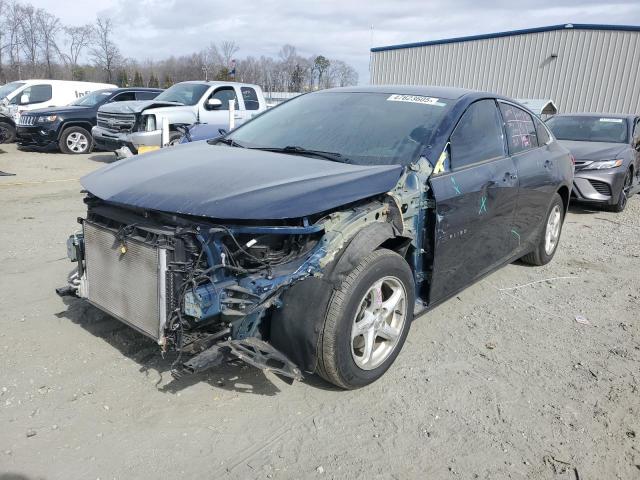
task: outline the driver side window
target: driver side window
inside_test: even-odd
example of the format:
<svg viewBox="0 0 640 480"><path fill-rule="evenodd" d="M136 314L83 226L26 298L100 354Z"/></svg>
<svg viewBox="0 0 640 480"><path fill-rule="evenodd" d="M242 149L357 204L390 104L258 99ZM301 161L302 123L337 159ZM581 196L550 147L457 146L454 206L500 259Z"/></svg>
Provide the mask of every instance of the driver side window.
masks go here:
<svg viewBox="0 0 640 480"><path fill-rule="evenodd" d="M476 101L470 106L463 115L450 138L451 158L451 167L455 169L480 162L505 156L505 150L501 118L500 117L494 99Z"/></svg>
<svg viewBox="0 0 640 480"><path fill-rule="evenodd" d="M43 85L32 85L26 88L12 99L11 104L29 104L45 102L51 100L52 96L52 89L51 85L41 84ZM22 102L23 97L25 97L26 102Z"/></svg>
<svg viewBox="0 0 640 480"><path fill-rule="evenodd" d="M220 100L222 104L217 110L229 110L229 101L234 101L235 109L238 110L238 102L234 87L223 87L216 90L210 97L210 99L216 99Z"/></svg>

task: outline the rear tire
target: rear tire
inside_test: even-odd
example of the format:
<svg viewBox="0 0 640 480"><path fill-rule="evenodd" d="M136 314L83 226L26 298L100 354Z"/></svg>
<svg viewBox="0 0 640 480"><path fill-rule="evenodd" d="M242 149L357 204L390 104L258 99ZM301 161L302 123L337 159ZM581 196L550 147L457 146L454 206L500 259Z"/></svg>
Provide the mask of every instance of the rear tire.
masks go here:
<svg viewBox="0 0 640 480"><path fill-rule="evenodd" d="M412 272L405 260L393 251L382 249L373 252L362 260L341 283L331 297L319 343L318 354L318 373L326 380L343 389L356 389L372 383L383 375L395 360L405 342L413 316L415 291Z"/></svg>
<svg viewBox="0 0 640 480"><path fill-rule="evenodd" d="M624 180L623 185L619 194L617 203L611 206L610 210L617 213L624 211L626 207L628 202L628 198L627 194L628 190L632 185L633 181L633 177L631 169L626 172Z"/></svg>
<svg viewBox="0 0 640 480"><path fill-rule="evenodd" d="M564 204L560 195L556 193L548 210L540 235L536 248L531 252L520 259L529 265L541 266L550 262L554 256L559 242L565 213Z"/></svg>
<svg viewBox="0 0 640 480"><path fill-rule="evenodd" d="M93 149L93 139L90 133L85 129L81 127L71 127L64 130L59 141L59 147L62 152L66 154L83 154L90 153Z"/></svg>

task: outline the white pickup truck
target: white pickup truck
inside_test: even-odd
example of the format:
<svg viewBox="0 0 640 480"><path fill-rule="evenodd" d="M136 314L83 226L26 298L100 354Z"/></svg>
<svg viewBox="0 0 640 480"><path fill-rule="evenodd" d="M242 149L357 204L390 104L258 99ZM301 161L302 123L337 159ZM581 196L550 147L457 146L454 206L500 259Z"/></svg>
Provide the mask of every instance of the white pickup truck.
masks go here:
<svg viewBox="0 0 640 480"><path fill-rule="evenodd" d="M163 147L162 133L163 125L168 124L169 141L176 141L181 135L178 128L197 123L204 123L228 130L230 117L229 106L233 101L234 109L234 124L239 125L265 110L266 104L261 88L257 85L229 82L188 81L174 85L152 100L122 102L107 104L100 108L97 115L97 126L93 127L92 134L96 147L108 151L115 151L125 147L135 154L146 147Z"/></svg>

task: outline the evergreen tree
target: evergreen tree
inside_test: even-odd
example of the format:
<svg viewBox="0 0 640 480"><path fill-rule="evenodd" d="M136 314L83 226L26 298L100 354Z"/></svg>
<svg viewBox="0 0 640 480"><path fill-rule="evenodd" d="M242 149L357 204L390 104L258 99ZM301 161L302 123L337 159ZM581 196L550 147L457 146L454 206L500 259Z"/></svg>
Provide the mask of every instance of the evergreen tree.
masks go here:
<svg viewBox="0 0 640 480"><path fill-rule="evenodd" d="M139 71L136 70L134 75L133 86L136 87L144 87L144 81Z"/></svg>
<svg viewBox="0 0 640 480"><path fill-rule="evenodd" d="M128 77L127 72L123 69L122 69L118 71L116 79L116 83L120 88L127 87L128 85Z"/></svg>
<svg viewBox="0 0 640 480"><path fill-rule="evenodd" d="M151 88L159 88L159 82L157 77L152 73L151 73L149 78L148 87Z"/></svg>
<svg viewBox="0 0 640 480"><path fill-rule="evenodd" d="M167 88L171 87L174 83L172 78L167 74L164 79L163 86L163 88Z"/></svg>

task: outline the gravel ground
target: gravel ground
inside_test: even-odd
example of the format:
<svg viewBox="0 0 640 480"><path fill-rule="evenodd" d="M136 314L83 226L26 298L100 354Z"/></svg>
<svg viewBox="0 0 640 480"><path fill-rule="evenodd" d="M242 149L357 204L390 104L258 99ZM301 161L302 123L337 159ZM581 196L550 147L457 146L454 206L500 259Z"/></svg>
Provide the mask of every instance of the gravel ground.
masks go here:
<svg viewBox="0 0 640 480"><path fill-rule="evenodd" d="M53 288L63 285L71 265L66 259L65 240L84 211L78 177L113 160L111 155L72 156L22 152L4 144L0 170L18 175L0 178L0 431L0 479L268 478L591 479L640 479L640 328L638 324L640 248L640 198L632 199L623 215L572 207L555 260L541 269L511 264L416 321L398 361L381 380L364 390L341 392L315 377L291 385L277 377L237 363L176 382L169 373L172 358L162 359L153 343L117 321L78 300L57 298Z"/></svg>

